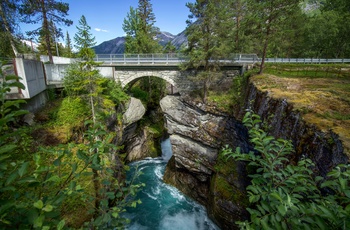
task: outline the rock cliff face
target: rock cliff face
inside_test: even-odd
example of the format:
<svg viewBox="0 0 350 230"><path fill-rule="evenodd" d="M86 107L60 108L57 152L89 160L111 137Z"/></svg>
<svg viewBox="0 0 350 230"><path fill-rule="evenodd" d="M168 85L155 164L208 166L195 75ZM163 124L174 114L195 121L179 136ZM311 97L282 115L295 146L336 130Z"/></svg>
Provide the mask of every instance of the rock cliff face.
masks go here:
<svg viewBox="0 0 350 230"><path fill-rule="evenodd" d="M223 146L227 144L234 149L239 145L244 153L252 149L248 141L247 131L239 121L232 117L207 109L202 105L197 105L181 97L167 96L161 100L161 107L165 115L166 124L173 150L173 157L169 162L164 175L165 182L174 185L183 192L206 206L211 216L222 229L235 229L235 221L248 218L245 208L248 204L244 188L249 184L245 165L241 162L227 161L219 153ZM258 91L254 85L250 84L247 91L246 105L239 111L235 111L236 117L242 117L246 108L250 108L261 116L269 128L269 134L278 137L291 140L295 147L295 154L291 156L292 162L296 162L302 157L309 157L316 163L315 171L324 176L336 164L349 162L343 151L343 147L336 134L330 131L326 133L319 130L315 127L304 122L300 113L294 111L292 106L282 99L271 98L268 93Z"/></svg>
<svg viewBox="0 0 350 230"><path fill-rule="evenodd" d="M145 114L146 110L141 101L138 99L131 97L128 103L126 103L125 108L118 108L118 112L123 112L123 116L119 125L118 120L116 116L111 117L108 123L109 129L115 131L117 135L115 142L116 145L125 147L121 151L126 154L126 161L130 162L146 158L147 157L158 157L158 151L155 146L160 143L154 143L154 132L150 129L146 127L140 127L140 126L138 121L142 119Z"/></svg>
<svg viewBox="0 0 350 230"><path fill-rule="evenodd" d="M169 134L173 152L173 157L169 162L163 179L168 183L172 184L178 188L183 192L208 207L210 213L219 223L222 227L231 228L234 221L247 218L247 214L244 208L246 202L244 191L247 184L245 166L232 164L228 168L224 159L218 159L219 152L226 143L233 148L240 146L243 151L249 151L249 146L247 142L247 132L240 122L231 117L211 113L189 104L185 102L182 98L174 96L167 96L161 100L160 104L166 119L166 125Z"/></svg>
<svg viewBox="0 0 350 230"><path fill-rule="evenodd" d="M259 115L267 123L269 134L276 137L291 140L295 148L295 154L291 158L292 161L297 162L300 158L305 157L312 159L316 166L315 170L321 175L324 176L337 164L346 163L348 159L343 150L343 146L337 135L330 130L327 132L323 132L313 125L307 123L302 119L302 115L298 112L294 110L292 105L287 103L286 99L277 99L270 97L268 92L262 92L257 89L254 84L250 84L247 90L246 108L250 108Z"/></svg>

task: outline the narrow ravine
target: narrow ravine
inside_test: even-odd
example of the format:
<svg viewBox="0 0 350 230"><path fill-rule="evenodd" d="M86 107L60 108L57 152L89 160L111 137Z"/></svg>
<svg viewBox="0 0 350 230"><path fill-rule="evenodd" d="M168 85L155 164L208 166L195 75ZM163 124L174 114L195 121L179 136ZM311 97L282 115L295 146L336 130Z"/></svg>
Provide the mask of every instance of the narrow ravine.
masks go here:
<svg viewBox="0 0 350 230"><path fill-rule="evenodd" d="M131 221L127 229L135 230L136 229L140 230L153 229L166 230L179 229L184 230L188 229L195 230L214 230L219 229L209 218L204 207L184 195L175 188L164 183L162 179L166 165L172 154L170 140L166 139L161 143L162 153L162 157L156 158L148 158L144 160L135 162L131 164L131 169L128 176L132 176L135 170L142 170L142 175L135 181L147 184L138 194L136 199L140 199L143 202L135 208L129 208L124 216L131 220Z"/></svg>

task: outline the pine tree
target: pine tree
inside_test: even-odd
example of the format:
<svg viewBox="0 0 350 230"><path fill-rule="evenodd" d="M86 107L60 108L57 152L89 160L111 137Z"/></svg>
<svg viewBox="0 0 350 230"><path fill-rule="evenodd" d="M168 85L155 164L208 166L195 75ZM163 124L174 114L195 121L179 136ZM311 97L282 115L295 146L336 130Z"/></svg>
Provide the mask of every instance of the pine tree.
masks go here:
<svg viewBox="0 0 350 230"><path fill-rule="evenodd" d="M268 47L272 37L285 25L289 16L298 9L300 0L279 0L269 1L251 0L247 0L248 4L247 7L247 11L250 15L246 19L252 28L259 37L258 38L261 42L262 46L261 49L262 49L261 53L262 59L259 72L262 73L264 68L265 63L265 59L267 55Z"/></svg>
<svg viewBox="0 0 350 230"><path fill-rule="evenodd" d="M18 15L19 3L15 0L1 0L0 3L0 33L2 43L1 45L1 49L0 53L3 53L2 56L12 56L13 55L8 55L9 51L8 46L10 46L15 57L18 56L18 51L16 46L15 29L18 23Z"/></svg>
<svg viewBox="0 0 350 230"><path fill-rule="evenodd" d="M220 65L219 59L227 56L229 50L226 42L227 38L227 19L228 14L226 1L216 0L198 0L194 3L186 3L191 13L187 22L188 25L186 29L186 33L188 37L188 47L184 52L189 56L189 60L184 67L186 69L188 68L203 69L197 73L196 80L203 83L203 100L205 103L211 82L219 75Z"/></svg>
<svg viewBox="0 0 350 230"><path fill-rule="evenodd" d="M138 16L136 9L130 6L130 10L127 14L127 16L124 20L123 25L123 29L126 34L125 43L125 53L140 53L140 50L138 46L138 36L140 29L141 25L139 15Z"/></svg>
<svg viewBox="0 0 350 230"><path fill-rule="evenodd" d="M49 55L48 48L45 35L41 33L38 39L38 44L39 44L37 48L38 49L38 53L44 55ZM53 36L50 36L50 51L51 53L55 53L54 39Z"/></svg>
<svg viewBox="0 0 350 230"><path fill-rule="evenodd" d="M38 49L39 54L48 55L49 55L48 46L46 36L44 33L40 33L38 41L39 44ZM56 54L58 57L60 52L61 54L62 52L62 45L57 43L55 33L51 33L50 36L50 50L51 54ZM54 24L50 21L49 23L50 27L49 27L53 32L57 31Z"/></svg>
<svg viewBox="0 0 350 230"><path fill-rule="evenodd" d="M84 15L82 15L79 21L79 25L76 27L78 31L75 35L74 38L75 43L76 43L75 47L77 48L78 52L77 56L81 58L85 61L92 61L95 56L95 54L92 48L96 43L95 41L95 37L92 36L91 31L90 33L91 28L87 23L86 19Z"/></svg>
<svg viewBox="0 0 350 230"><path fill-rule="evenodd" d="M70 36L67 30L66 34L66 38L65 51L65 56L69 58L72 58L73 57L72 46Z"/></svg>
<svg viewBox="0 0 350 230"><path fill-rule="evenodd" d="M149 0L139 0L138 8L136 9L130 7L130 11L127 15L127 18L124 19L123 28L126 34L125 52L128 53L144 54L145 53L157 53L162 51L162 47L158 43L158 42L155 38L159 30L158 28L154 26L155 22L155 16L153 12L152 5ZM148 78L144 78L141 83L141 87L148 92L149 98L153 98L152 91L158 91L163 92L164 85L162 80L149 77ZM159 98L156 98L155 101L159 102Z"/></svg>
<svg viewBox="0 0 350 230"><path fill-rule="evenodd" d="M42 26L35 30L27 32L29 36L33 35L35 36L40 35L44 36L47 47L47 50L51 64L53 62L51 46L51 38L52 34L59 34L59 36L63 36L59 28L55 31L52 29L56 27L50 26L50 20L54 26L57 24L64 24L69 27L73 22L71 20L64 18L68 15L69 5L68 3L59 2L55 0L25 0L20 11L24 16L23 20L27 23L36 23L40 21L42 22Z"/></svg>
<svg viewBox="0 0 350 230"><path fill-rule="evenodd" d="M152 9L152 5L149 0L139 0L139 4L137 9L130 7L130 11L124 21L123 25L123 29L126 34L125 53L155 53L161 51L161 47L155 39L159 29L154 26L155 20L155 16Z"/></svg>
<svg viewBox="0 0 350 230"><path fill-rule="evenodd" d="M165 46L163 49L163 52L166 53L172 53L176 52L176 47L169 41Z"/></svg>

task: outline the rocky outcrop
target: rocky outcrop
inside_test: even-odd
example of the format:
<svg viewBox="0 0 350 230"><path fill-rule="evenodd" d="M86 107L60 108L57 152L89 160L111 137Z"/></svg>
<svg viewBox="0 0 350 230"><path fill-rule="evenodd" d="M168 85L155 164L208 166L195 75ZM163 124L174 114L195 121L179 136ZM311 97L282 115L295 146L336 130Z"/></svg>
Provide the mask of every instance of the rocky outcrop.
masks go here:
<svg viewBox="0 0 350 230"><path fill-rule="evenodd" d="M157 157L159 152L157 148L158 143L154 143L155 135L159 135L154 133L154 131L148 127L141 127L138 121L142 119L145 114L146 110L141 101L138 99L131 97L125 106L121 106L118 111L124 114L120 122L115 115L109 119L108 124L108 128L112 131L116 132L117 136L115 142L116 146L125 146L120 152L126 154L125 161L130 162L146 158L147 157Z"/></svg>
<svg viewBox="0 0 350 230"><path fill-rule="evenodd" d="M264 121L270 135L280 138L291 140L295 148L295 153L291 157L292 162L296 162L304 157L310 158L316 165L315 171L320 175L324 176L334 167L339 164L348 162L348 158L344 153L342 142L341 142L336 134L330 130L327 132L323 132L315 126L311 124L307 124L303 119L301 113L293 109L293 106L284 99L271 98L268 92L259 91L254 84L250 84L247 90L246 107L252 109L255 113L259 114Z"/></svg>
<svg viewBox="0 0 350 230"><path fill-rule="evenodd" d="M225 144L229 144L232 148L241 147L243 151L249 151L249 146L247 142L247 132L240 122L239 122L232 117L214 114L187 103L183 98L175 96L167 96L161 100L160 104L166 119L166 126L169 134L173 152L173 157L169 162L163 179L168 183L172 184L186 194L207 206L209 212L216 220L220 220L219 226L232 228L232 225L235 221L247 218L245 207L246 200L244 194L247 183L245 172L245 167L239 167L234 163L227 168L226 163L224 159L219 160L219 152ZM235 195L231 196L227 191L228 188Z"/></svg>
<svg viewBox="0 0 350 230"><path fill-rule="evenodd" d="M139 120L143 117L146 111L146 110L141 101L138 99L131 97L126 107L127 108L123 115L123 126L126 127L131 124L134 123Z"/></svg>
<svg viewBox="0 0 350 230"><path fill-rule="evenodd" d="M119 152L125 154L125 161L130 162L140 160L149 157L157 157L161 154L160 143L163 132L163 115L159 109L157 110L148 109L147 112L141 101L138 99L131 97L131 98L124 108L119 108L118 111L120 112L124 111L122 119L121 126L118 130L119 135L119 140L118 145L125 147ZM148 118L145 120L141 120L144 116Z"/></svg>
<svg viewBox="0 0 350 230"><path fill-rule="evenodd" d="M203 104L199 104L185 97L167 96L161 100L161 107L165 115L166 124L173 150L173 156L167 166L164 177L165 182L172 184L186 194L205 205L216 223L223 229L235 229L235 221L249 218L246 209L248 205L245 189L249 183L245 164L241 162L228 161L219 153L223 146L227 144L233 149L239 145L244 153L252 149L249 145L247 132L240 122L234 118L214 110ZM236 117L242 117L248 107L261 116L270 135L280 138L291 140L295 148L295 152L290 158L291 162L295 163L303 157L311 158L315 164L315 172L323 176L338 164L345 163L349 160L343 151L342 144L337 135L331 131L323 132L312 125L306 123L299 112L294 110L292 105L287 103L286 99L278 99L270 97L268 93L260 91L251 83L247 89L246 105L239 111L235 111Z"/></svg>

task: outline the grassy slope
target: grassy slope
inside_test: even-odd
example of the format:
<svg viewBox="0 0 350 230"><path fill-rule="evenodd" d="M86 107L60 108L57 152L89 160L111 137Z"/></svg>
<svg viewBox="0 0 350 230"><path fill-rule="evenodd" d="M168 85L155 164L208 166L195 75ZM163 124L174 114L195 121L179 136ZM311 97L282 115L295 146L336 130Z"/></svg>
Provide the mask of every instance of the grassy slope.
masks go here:
<svg viewBox="0 0 350 230"><path fill-rule="evenodd" d="M263 75L256 75L251 79L260 90L268 91L272 97L281 98L285 98L288 102L293 104L295 108L303 113L304 120L315 125L324 131L331 129L338 134L343 143L345 152L350 157L350 65L292 65L280 64L278 65L268 65Z"/></svg>

